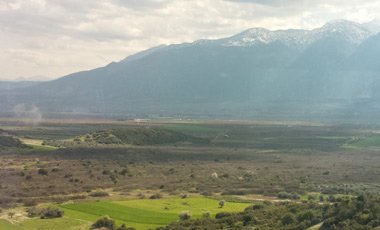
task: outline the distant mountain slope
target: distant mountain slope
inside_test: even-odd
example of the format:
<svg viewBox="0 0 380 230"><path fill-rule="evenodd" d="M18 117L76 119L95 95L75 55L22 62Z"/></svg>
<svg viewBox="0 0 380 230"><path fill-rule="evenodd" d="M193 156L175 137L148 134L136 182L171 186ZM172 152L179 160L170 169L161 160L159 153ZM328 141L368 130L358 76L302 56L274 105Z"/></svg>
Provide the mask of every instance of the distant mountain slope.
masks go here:
<svg viewBox="0 0 380 230"><path fill-rule="evenodd" d="M380 62L379 58L380 54L380 34L371 37L361 44L360 45L351 56L347 61L347 65L346 68L358 71L372 71L377 73L380 72Z"/></svg>
<svg viewBox="0 0 380 230"><path fill-rule="evenodd" d="M191 43L156 47L94 70L75 73L50 82L46 82L19 90L15 89L0 98L0 106L6 111L11 111L14 106L21 103L38 107L44 113L76 113L133 116L151 115L160 116L203 116L245 118L298 118L309 119L331 117L356 117L380 114L380 110L377 105L380 101L380 94L374 91L374 87L380 85L380 67L379 37L373 27L347 21L335 21L315 30L291 30L271 31L261 28L250 29L231 37L217 40L201 40ZM0 90L0 96L5 92Z"/></svg>
<svg viewBox="0 0 380 230"><path fill-rule="evenodd" d="M0 81L0 90L9 91L9 90L13 90L15 89L28 87L36 85L40 83L39 81L22 81L18 82L8 81Z"/></svg>

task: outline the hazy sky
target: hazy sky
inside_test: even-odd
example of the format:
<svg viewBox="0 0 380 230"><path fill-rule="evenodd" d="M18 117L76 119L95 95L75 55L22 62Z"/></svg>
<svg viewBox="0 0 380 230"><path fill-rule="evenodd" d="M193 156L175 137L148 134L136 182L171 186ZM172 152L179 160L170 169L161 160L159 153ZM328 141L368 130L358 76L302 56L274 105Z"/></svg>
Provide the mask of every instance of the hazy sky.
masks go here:
<svg viewBox="0 0 380 230"><path fill-rule="evenodd" d="M102 66L112 61L118 61L129 55L148 48L162 44L166 44L187 42L203 38L218 38L232 35L248 28L257 27L265 27L271 29L304 28L308 29L321 26L327 21L335 19L345 19L361 22L366 22L380 17L380 1L373 0L223 0L88 0L0 0L0 80L11 79L29 78L35 76L46 76L50 78L56 78L74 72Z"/></svg>

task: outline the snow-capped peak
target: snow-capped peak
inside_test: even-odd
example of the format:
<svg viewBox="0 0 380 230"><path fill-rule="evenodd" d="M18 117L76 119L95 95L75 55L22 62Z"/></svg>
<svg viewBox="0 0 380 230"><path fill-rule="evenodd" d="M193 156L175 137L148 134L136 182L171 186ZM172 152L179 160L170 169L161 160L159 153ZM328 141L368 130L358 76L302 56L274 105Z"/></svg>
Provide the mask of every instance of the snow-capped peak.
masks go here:
<svg viewBox="0 0 380 230"><path fill-rule="evenodd" d="M371 35L374 34L370 31L364 26L358 23L353 22L345 20L335 20L337 21L332 21L327 23L322 27L318 29L313 30L313 34L314 34L316 38L326 36L326 35L330 36L333 34L340 34L340 35L345 37L348 41L354 44L358 44L360 43Z"/></svg>
<svg viewBox="0 0 380 230"><path fill-rule="evenodd" d="M283 30L271 31L266 29L260 28L253 28L245 31L241 33L227 39L224 44L226 46L252 46L258 44L267 44L272 43L278 41L290 45L302 45L304 42L303 36L308 32L304 30Z"/></svg>
<svg viewBox="0 0 380 230"><path fill-rule="evenodd" d="M341 35L350 42L354 44L358 44L373 34L364 26L360 24L345 20L338 20L327 23L323 27L312 30L297 30L293 29L289 30L282 30L272 31L261 28L257 28L249 29L229 38L224 39L223 46L253 46L259 44L267 44L275 42L279 42L289 46L296 46L301 48L317 40L327 36L331 36L333 34L339 34Z"/></svg>

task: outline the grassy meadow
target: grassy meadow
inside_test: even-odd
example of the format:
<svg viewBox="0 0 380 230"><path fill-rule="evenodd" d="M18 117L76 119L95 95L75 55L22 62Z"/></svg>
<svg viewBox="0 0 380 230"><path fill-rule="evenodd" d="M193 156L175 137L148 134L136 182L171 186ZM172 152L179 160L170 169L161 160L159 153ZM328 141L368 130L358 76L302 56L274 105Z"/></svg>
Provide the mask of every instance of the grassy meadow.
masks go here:
<svg viewBox="0 0 380 230"><path fill-rule="evenodd" d="M13 224L5 220L0 220L0 229L31 229L47 230L54 229L58 230L75 229L89 229L92 223L102 216L108 216L115 220L117 225L126 224L126 226L133 227L137 229L153 229L157 227L164 226L172 222L179 220L179 215L183 212L190 212L193 218L201 218L204 213L208 212L214 217L216 213L223 212L241 212L252 203L226 202L223 208L219 207L219 201L214 199L203 197L190 197L185 199L179 198L166 198L153 200L151 199L129 200L117 201L98 201L73 203L57 205L65 213L63 218L49 219L27 218Z"/></svg>

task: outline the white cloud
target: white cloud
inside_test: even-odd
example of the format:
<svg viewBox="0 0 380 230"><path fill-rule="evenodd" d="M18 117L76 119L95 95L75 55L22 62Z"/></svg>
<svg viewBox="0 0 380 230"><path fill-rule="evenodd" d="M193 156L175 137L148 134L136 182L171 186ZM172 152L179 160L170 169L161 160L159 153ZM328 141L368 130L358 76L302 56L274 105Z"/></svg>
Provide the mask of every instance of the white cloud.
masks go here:
<svg viewBox="0 0 380 230"><path fill-rule="evenodd" d="M327 21L341 18L361 22L365 22L379 17L380 7L380 2L369 0L354 0L350 1L334 0L193 0L108 0L101 1L85 0L79 1L75 0L0 0L0 50L0 66L1 72L0 79L13 79L23 76L32 76L41 75L53 77L59 77L72 72L99 67L105 65L110 62L119 60L138 51L162 44L188 42L203 38L217 38L229 36L251 27L264 27L272 29L304 28L309 29L323 25Z"/></svg>

